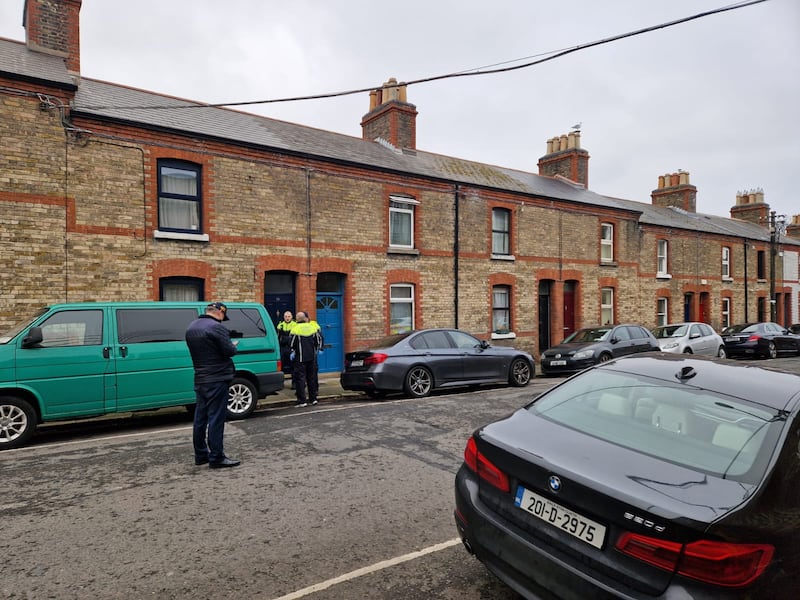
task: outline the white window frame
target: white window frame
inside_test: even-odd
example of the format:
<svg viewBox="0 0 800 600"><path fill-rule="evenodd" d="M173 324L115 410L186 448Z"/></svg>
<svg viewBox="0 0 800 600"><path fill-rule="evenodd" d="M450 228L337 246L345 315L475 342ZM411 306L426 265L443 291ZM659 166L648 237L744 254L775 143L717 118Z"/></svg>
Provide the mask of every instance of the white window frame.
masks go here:
<svg viewBox="0 0 800 600"><path fill-rule="evenodd" d="M415 206L420 203L412 198L397 196L390 196L389 209L389 246L395 248L411 249L415 248L415 235L414 226ZM409 237L409 243L397 243L393 225L395 216L401 216L406 215L408 219Z"/></svg>
<svg viewBox="0 0 800 600"><path fill-rule="evenodd" d="M670 278L668 267L668 260L669 244L667 240L662 239L657 241L657 278Z"/></svg>
<svg viewBox="0 0 800 600"><path fill-rule="evenodd" d="M390 334L402 333L414 330L415 318L415 285L403 283L401 284L390 284ZM392 322L395 318L405 318L410 316L410 322L408 326L395 326ZM404 314L400 317L395 312L395 308L402 308ZM410 311L405 307L410 306Z"/></svg>
<svg viewBox="0 0 800 600"><path fill-rule="evenodd" d="M600 258L601 262L606 263L614 262L614 224L605 222L601 224L600 247Z"/></svg>
<svg viewBox="0 0 800 600"><path fill-rule="evenodd" d="M506 335L512 333L511 296L512 298L511 286L507 285L494 285L492 288L492 332L496 335ZM504 299L504 303L498 301Z"/></svg>
<svg viewBox="0 0 800 600"><path fill-rule="evenodd" d="M657 326L664 326L669 324L669 299L666 297L658 297L657 300Z"/></svg>
<svg viewBox="0 0 800 600"><path fill-rule="evenodd" d="M505 208L499 207L494 207L491 214L492 220L492 244L491 253L493 257L501 257L505 258L511 256L511 211ZM505 229L496 229L496 216L502 215L505 219ZM505 245L504 249L500 248L499 252L495 242L496 238L500 241L501 245Z"/></svg>
<svg viewBox="0 0 800 600"><path fill-rule="evenodd" d="M723 245L721 255L721 272L722 280L727 281L732 281L731 272L731 248Z"/></svg>
<svg viewBox="0 0 800 600"><path fill-rule="evenodd" d="M732 322L731 319L731 299L728 297L721 297L721 328L724 329L730 326Z"/></svg>
<svg viewBox="0 0 800 600"><path fill-rule="evenodd" d="M601 295L601 304L600 309L601 325L614 324L614 288L610 287L605 287L600 289Z"/></svg>

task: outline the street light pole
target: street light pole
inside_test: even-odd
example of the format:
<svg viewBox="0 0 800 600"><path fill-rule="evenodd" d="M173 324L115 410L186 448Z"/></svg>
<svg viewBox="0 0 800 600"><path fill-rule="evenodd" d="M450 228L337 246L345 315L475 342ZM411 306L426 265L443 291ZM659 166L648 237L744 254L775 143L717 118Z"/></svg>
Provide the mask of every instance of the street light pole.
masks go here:
<svg viewBox="0 0 800 600"><path fill-rule="evenodd" d="M776 215L776 211L772 210L769 214L770 250L770 287L769 291L770 317L770 322L777 322L776 274L776 260L779 248L779 240L782 230L785 225L785 215Z"/></svg>

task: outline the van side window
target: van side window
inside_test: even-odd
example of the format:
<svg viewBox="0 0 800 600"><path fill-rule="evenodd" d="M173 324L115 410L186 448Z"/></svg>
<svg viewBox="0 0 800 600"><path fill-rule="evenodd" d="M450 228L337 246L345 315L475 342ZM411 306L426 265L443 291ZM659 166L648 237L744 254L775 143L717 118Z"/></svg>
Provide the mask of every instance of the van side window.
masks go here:
<svg viewBox="0 0 800 600"><path fill-rule="evenodd" d="M235 339L240 338L262 338L266 333L266 328L260 313L257 309L247 308L228 308L227 314L229 320L222 323L231 331L231 337Z"/></svg>
<svg viewBox="0 0 800 600"><path fill-rule="evenodd" d="M103 344L103 312L99 310L75 310L73 311L61 311L53 314L40 324L43 339L39 346L44 347L90 346Z"/></svg>
<svg viewBox="0 0 800 600"><path fill-rule="evenodd" d="M124 344L175 341L184 341L186 329L192 321L198 317L198 311L194 308L160 308L156 309L118 309L116 313L118 342Z"/></svg>

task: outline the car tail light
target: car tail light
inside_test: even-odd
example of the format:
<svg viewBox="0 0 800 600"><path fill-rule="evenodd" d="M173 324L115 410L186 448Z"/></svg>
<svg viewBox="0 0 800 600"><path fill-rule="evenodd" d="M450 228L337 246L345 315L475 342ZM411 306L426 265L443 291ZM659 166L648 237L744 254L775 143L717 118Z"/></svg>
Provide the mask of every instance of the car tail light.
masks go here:
<svg viewBox="0 0 800 600"><path fill-rule="evenodd" d="M757 342L762 337L756 334L753 334L752 336L751 334L747 341L750 342Z"/></svg>
<svg viewBox="0 0 800 600"><path fill-rule="evenodd" d="M685 545L631 533L626 533L621 536L616 545L617 549L628 555L668 571L676 571L681 575L715 585L727 587L741 587L749 585L761 575L770 563L774 553L774 546L767 544L741 544L703 540Z"/></svg>
<svg viewBox="0 0 800 600"><path fill-rule="evenodd" d="M374 353L364 358L364 365L379 364L387 360L388 355L383 353Z"/></svg>
<svg viewBox="0 0 800 600"><path fill-rule="evenodd" d="M504 492L510 491L510 485L507 475L495 466L484 456L477 450L477 446L474 438L470 438L465 449L464 456L467 467L478 475L483 480Z"/></svg>

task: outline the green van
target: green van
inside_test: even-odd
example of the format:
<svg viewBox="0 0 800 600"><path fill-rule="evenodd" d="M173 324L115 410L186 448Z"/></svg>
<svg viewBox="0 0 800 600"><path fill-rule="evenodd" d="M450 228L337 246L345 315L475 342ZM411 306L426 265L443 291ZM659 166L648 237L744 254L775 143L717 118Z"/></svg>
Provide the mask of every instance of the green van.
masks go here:
<svg viewBox="0 0 800 600"><path fill-rule="evenodd" d="M29 440L40 423L178 406L192 410L195 400L192 362L185 340L185 332L189 324L205 311L207 302L88 302L51 305L0 337L0 450L21 446ZM284 388L276 331L263 306L257 303L228 302L225 325L231 332L231 338L239 340L235 357L236 375L230 387L228 414L230 419L242 419L254 411L260 398Z"/></svg>

